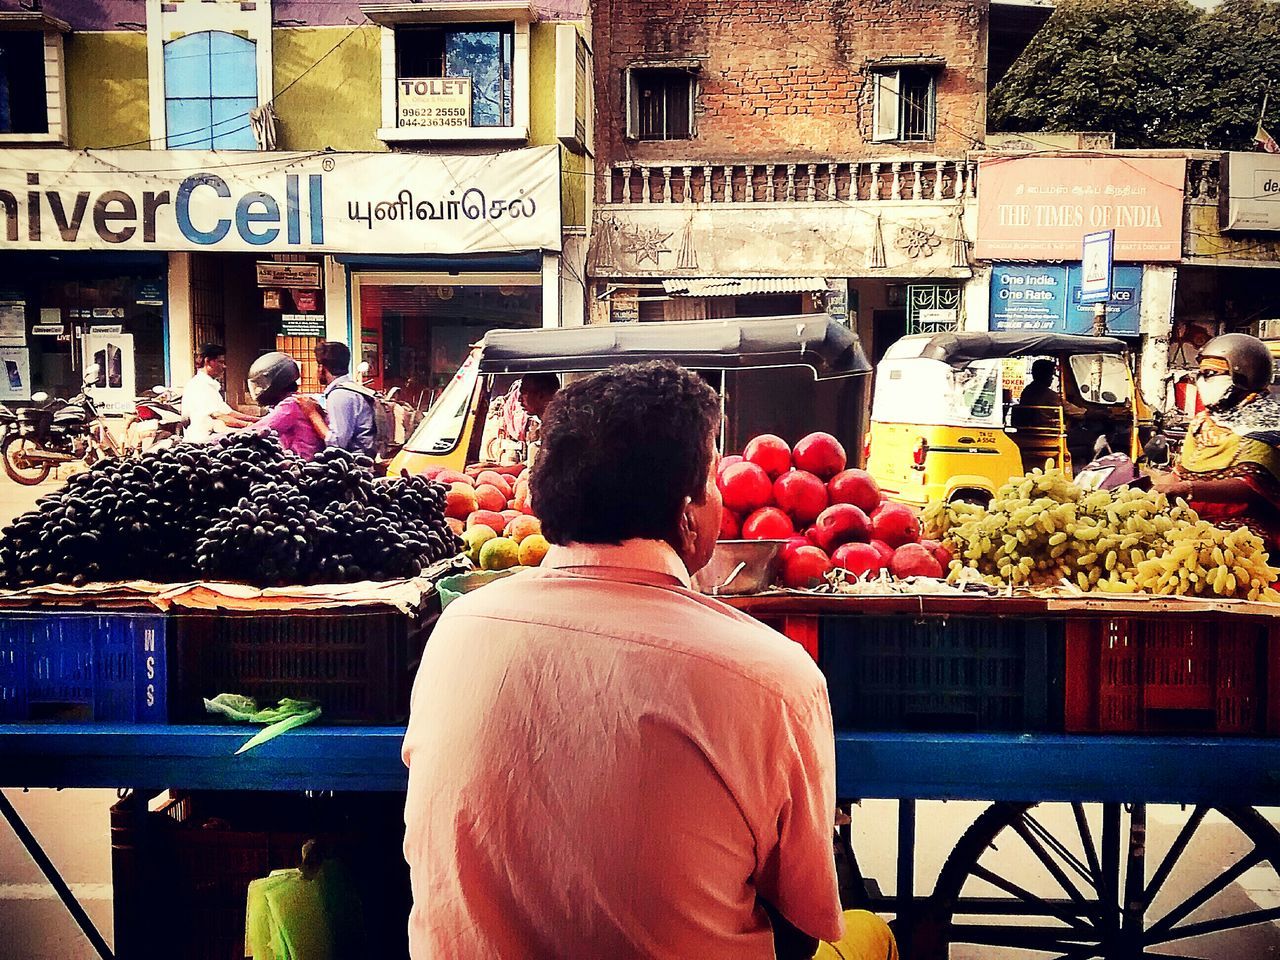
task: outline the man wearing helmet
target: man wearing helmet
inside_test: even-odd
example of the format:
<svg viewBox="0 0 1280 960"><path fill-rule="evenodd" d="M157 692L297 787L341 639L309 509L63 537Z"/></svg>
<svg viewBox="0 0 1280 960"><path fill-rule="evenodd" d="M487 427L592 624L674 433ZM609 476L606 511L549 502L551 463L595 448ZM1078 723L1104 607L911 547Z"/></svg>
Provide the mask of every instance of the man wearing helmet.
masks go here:
<svg viewBox="0 0 1280 960"><path fill-rule="evenodd" d="M307 460L311 459L325 446L324 439L328 429L323 413L314 399L298 395L300 368L292 358L281 352L272 352L259 357L250 368L248 378L249 391L255 402L271 410L246 431L256 433L275 432L282 446Z"/></svg>
<svg viewBox="0 0 1280 960"><path fill-rule="evenodd" d="M1173 473L1158 475L1155 488L1170 496L1183 498L1204 518L1225 529L1244 526L1260 537L1274 557L1280 544L1280 401L1267 395L1273 371L1271 354L1261 339L1235 332L1211 339L1201 351L1196 386L1206 408L1192 420L1179 461Z"/></svg>

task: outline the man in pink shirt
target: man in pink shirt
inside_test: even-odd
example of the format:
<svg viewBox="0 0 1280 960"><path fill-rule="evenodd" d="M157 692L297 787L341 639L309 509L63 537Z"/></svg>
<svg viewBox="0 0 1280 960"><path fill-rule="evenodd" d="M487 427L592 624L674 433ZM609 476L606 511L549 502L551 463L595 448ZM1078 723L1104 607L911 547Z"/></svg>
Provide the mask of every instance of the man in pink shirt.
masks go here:
<svg viewBox="0 0 1280 960"><path fill-rule="evenodd" d="M690 574L706 564L714 548L722 510L714 472L719 398L700 378L668 362L615 367L563 388L545 411L542 451L532 472L532 497L552 548L540 568L493 583L452 603L434 630L416 680L403 756L409 768L405 852L412 874L411 954L414 960L501 958L747 960L812 955L819 939L838 940L843 930L833 861L834 743L825 679L801 646L690 587Z"/></svg>

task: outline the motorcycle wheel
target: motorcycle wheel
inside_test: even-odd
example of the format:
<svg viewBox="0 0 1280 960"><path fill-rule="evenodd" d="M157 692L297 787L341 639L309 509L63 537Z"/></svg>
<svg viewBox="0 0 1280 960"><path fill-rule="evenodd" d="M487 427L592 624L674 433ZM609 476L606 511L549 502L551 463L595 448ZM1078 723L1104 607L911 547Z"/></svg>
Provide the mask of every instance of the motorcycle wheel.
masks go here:
<svg viewBox="0 0 1280 960"><path fill-rule="evenodd" d="M31 463L27 458L27 451L39 450L39 445L30 438L14 434L5 439L0 449L5 473L18 484L29 486L38 485L47 478L51 470L51 464L47 462Z"/></svg>

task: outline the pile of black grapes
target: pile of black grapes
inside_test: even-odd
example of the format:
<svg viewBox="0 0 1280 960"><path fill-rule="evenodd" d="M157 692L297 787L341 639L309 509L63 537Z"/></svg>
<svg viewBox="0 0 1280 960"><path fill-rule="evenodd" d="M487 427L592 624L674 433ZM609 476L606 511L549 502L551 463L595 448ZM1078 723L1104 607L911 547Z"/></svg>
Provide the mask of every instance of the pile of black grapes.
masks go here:
<svg viewBox="0 0 1280 960"><path fill-rule="evenodd" d="M414 576L433 563L459 554L464 546L444 520L444 487L421 477L374 479L371 459L329 448L308 463L282 449L273 435L243 435L215 445L180 445L138 458L103 461L70 478L66 486L0 531L0 583L10 588L35 584L143 579L169 583L197 579L243 582L260 586L380 580Z"/></svg>

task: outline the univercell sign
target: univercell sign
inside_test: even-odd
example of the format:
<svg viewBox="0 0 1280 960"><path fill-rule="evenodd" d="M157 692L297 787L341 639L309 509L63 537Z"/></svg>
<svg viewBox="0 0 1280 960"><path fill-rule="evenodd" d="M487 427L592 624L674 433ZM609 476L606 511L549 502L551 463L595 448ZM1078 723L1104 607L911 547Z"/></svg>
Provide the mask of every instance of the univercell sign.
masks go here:
<svg viewBox="0 0 1280 960"><path fill-rule="evenodd" d="M0 249L292 252L465 253L561 248L559 159L556 147L539 147L480 156L331 153L256 153L251 152L0 150Z"/></svg>

